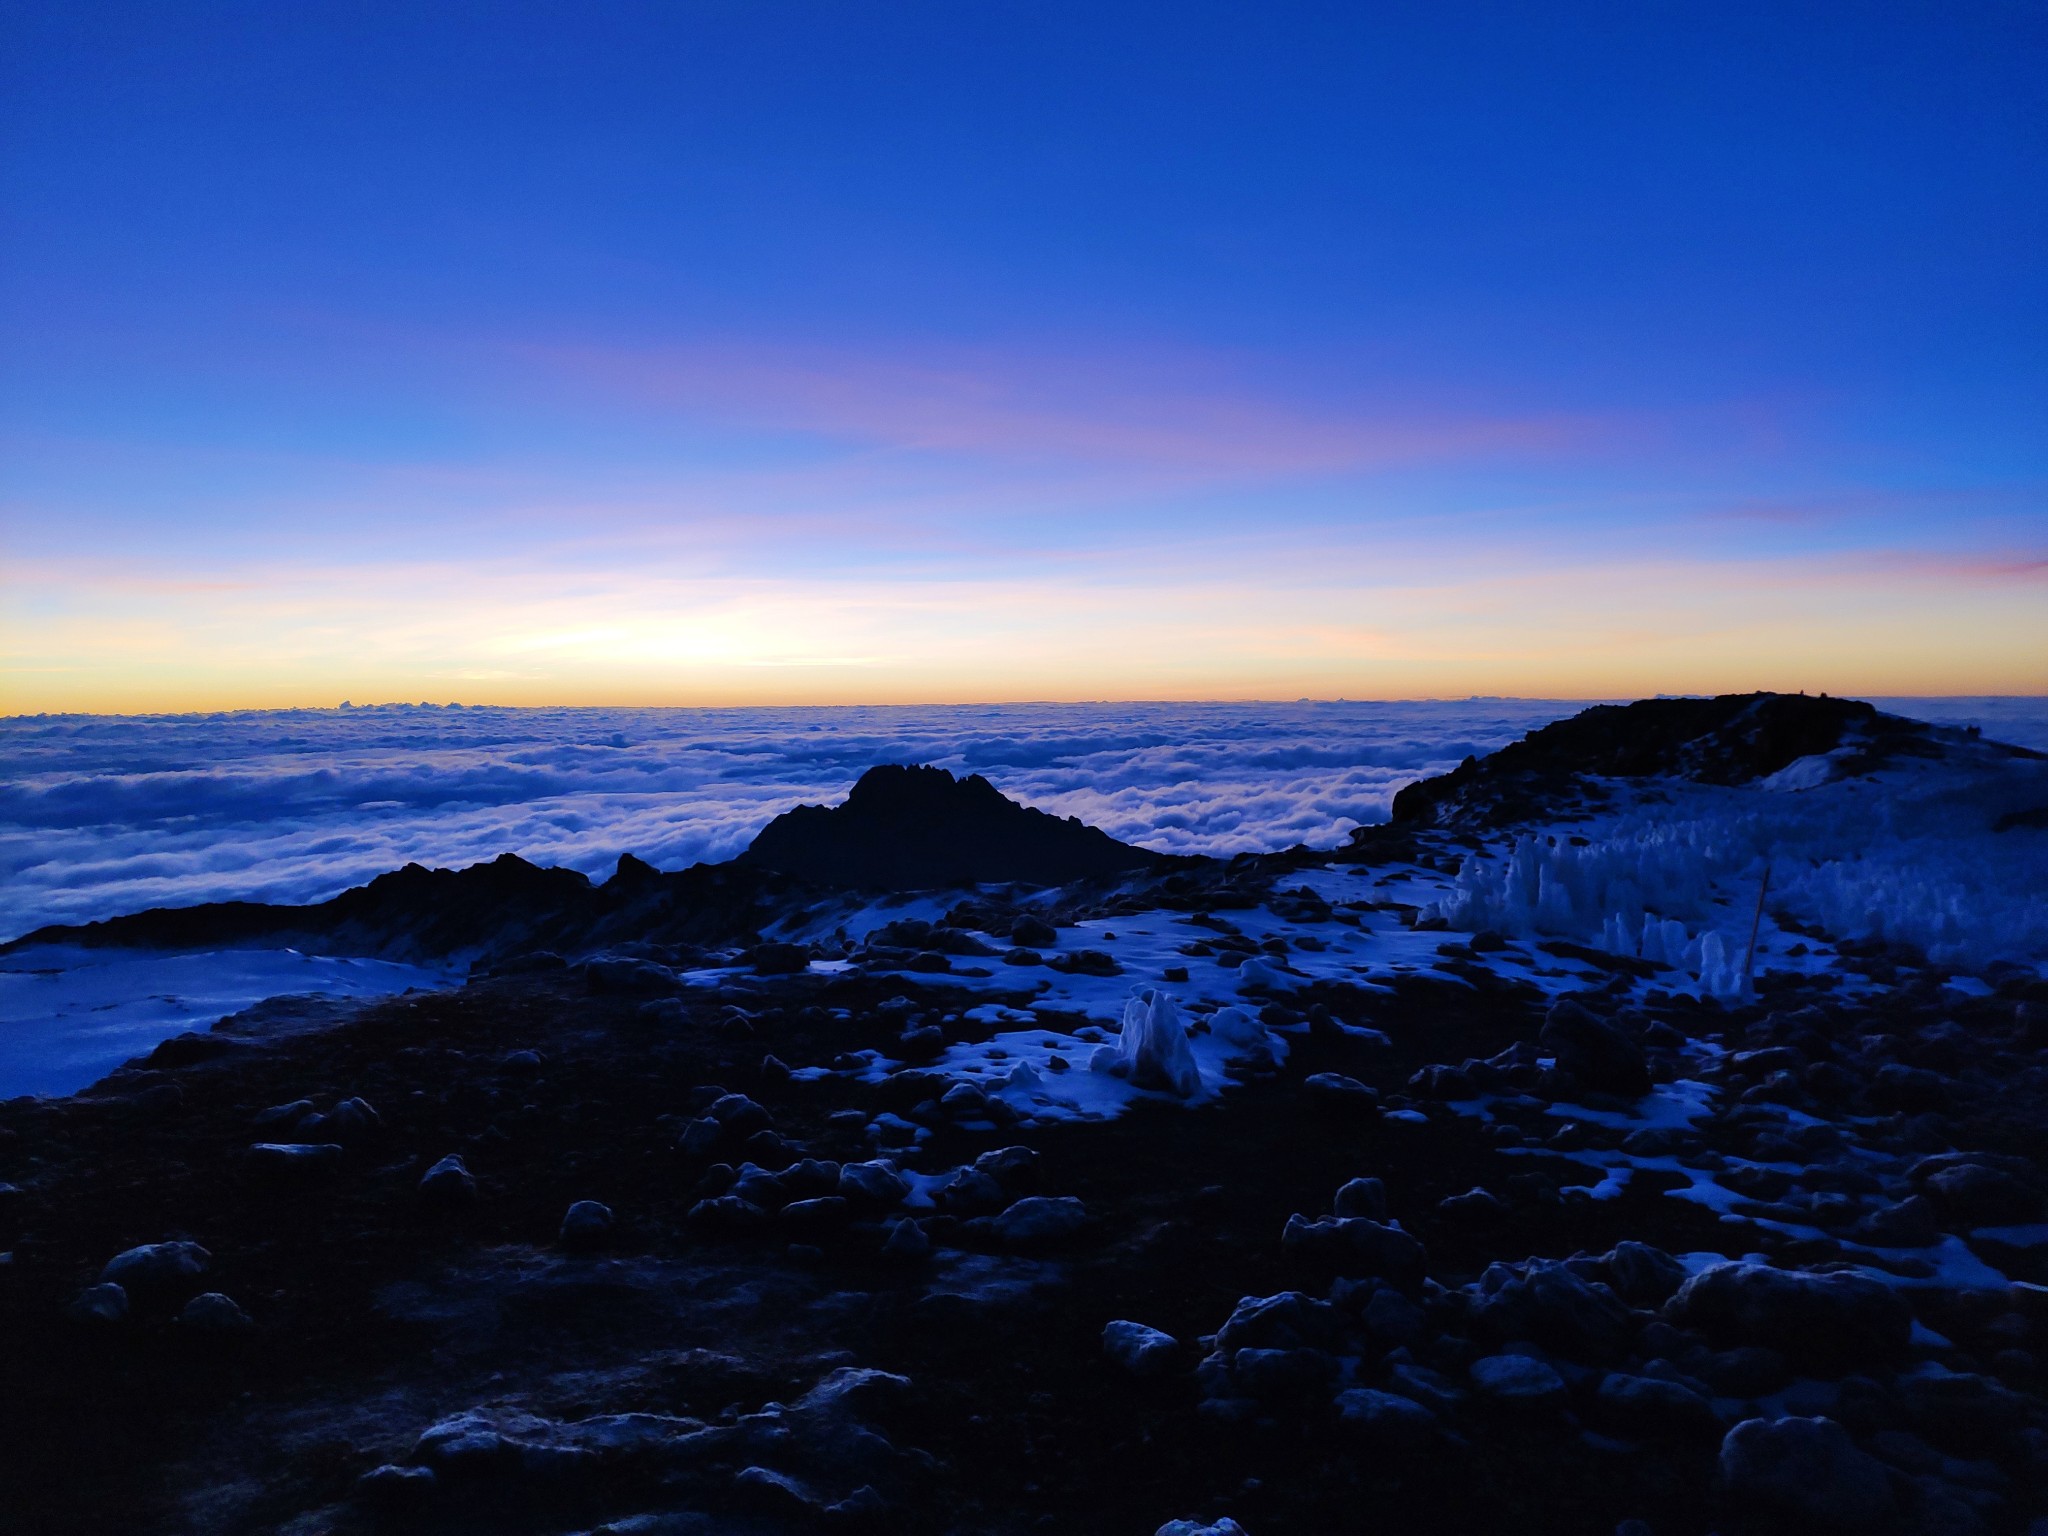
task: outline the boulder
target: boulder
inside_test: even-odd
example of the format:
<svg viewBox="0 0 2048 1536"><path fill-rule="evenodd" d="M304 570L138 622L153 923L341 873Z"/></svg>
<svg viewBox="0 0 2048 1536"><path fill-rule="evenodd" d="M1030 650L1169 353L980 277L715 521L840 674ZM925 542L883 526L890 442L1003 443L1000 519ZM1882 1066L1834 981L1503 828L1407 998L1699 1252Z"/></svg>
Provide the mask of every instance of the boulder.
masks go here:
<svg viewBox="0 0 2048 1536"><path fill-rule="evenodd" d="M785 942L764 942L747 951L743 958L756 974L777 976L800 974L808 969L811 957L808 945Z"/></svg>
<svg viewBox="0 0 2048 1536"><path fill-rule="evenodd" d="M191 1299L178 1314L177 1322L182 1326L198 1332L227 1333L247 1331L253 1327L252 1321L233 1299L221 1292L205 1292Z"/></svg>
<svg viewBox="0 0 2048 1536"><path fill-rule="evenodd" d="M1476 1098L1481 1090L1462 1066L1436 1062L1421 1068L1410 1077L1407 1086L1411 1093L1424 1098L1441 1101L1461 1101Z"/></svg>
<svg viewBox="0 0 2048 1536"><path fill-rule="evenodd" d="M1310 1102L1323 1109L1342 1115L1368 1115L1377 1111L1380 1104L1380 1095L1376 1090L1354 1078L1333 1072L1322 1072L1306 1077L1303 1086Z"/></svg>
<svg viewBox="0 0 2048 1536"><path fill-rule="evenodd" d="M1159 1376L1171 1371L1179 1356L1179 1342L1168 1334L1143 1324L1128 1320L1113 1320L1105 1326L1102 1336L1105 1353L1110 1360L1131 1375L1143 1377Z"/></svg>
<svg viewBox="0 0 2048 1536"><path fill-rule="evenodd" d="M885 1208L900 1204L910 1191L909 1182L888 1162L876 1160L842 1165L838 1177L837 1192L857 1204Z"/></svg>
<svg viewBox="0 0 2048 1536"><path fill-rule="evenodd" d="M1338 1371L1334 1357L1324 1350L1300 1347L1296 1348L1247 1348L1238 1350L1232 1361L1232 1374L1239 1388L1248 1396L1264 1401L1295 1400L1324 1395Z"/></svg>
<svg viewBox="0 0 2048 1536"><path fill-rule="evenodd" d="M171 1241L129 1248L108 1261L98 1277L101 1284L119 1285L132 1298L165 1296L191 1291L210 1266L210 1255L203 1247L188 1241Z"/></svg>
<svg viewBox="0 0 2048 1536"><path fill-rule="evenodd" d="M1427 1317L1423 1310L1399 1291L1382 1285L1369 1299L1363 1311L1363 1321L1375 1338L1393 1346L1405 1345L1421 1337L1427 1325Z"/></svg>
<svg viewBox="0 0 2048 1536"><path fill-rule="evenodd" d="M832 1195L794 1201L782 1207L780 1216L785 1225L812 1230L830 1229L842 1225L851 1217L850 1203L843 1197Z"/></svg>
<svg viewBox="0 0 2048 1536"><path fill-rule="evenodd" d="M1474 1385L1488 1399L1499 1404L1520 1409L1561 1407L1566 1397L1566 1385L1556 1370L1542 1360L1518 1353L1483 1357L1473 1362L1468 1371Z"/></svg>
<svg viewBox="0 0 2048 1536"><path fill-rule="evenodd" d="M1972 1162L1938 1170L1927 1177L1924 1184L1930 1195L1954 1220L1969 1225L2000 1225L2034 1221L2042 1210L2042 1200L2036 1191L2009 1173Z"/></svg>
<svg viewBox="0 0 2048 1536"><path fill-rule="evenodd" d="M245 1156L252 1175L261 1182L282 1187L296 1187L317 1183L327 1178L340 1167L345 1155L344 1148L336 1143L276 1143L260 1142L251 1146Z"/></svg>
<svg viewBox="0 0 2048 1536"><path fill-rule="evenodd" d="M694 1225L710 1229L736 1232L758 1229L769 1220L768 1212L762 1207L738 1195L725 1195L698 1201L686 1214L686 1220Z"/></svg>
<svg viewBox="0 0 2048 1536"><path fill-rule="evenodd" d="M1438 1202L1437 1209L1443 1217L1467 1226L1481 1226L1497 1220L1506 1214L1507 1206L1500 1198L1484 1188L1476 1186L1464 1193L1448 1197Z"/></svg>
<svg viewBox="0 0 2048 1536"><path fill-rule="evenodd" d="M1341 1218L1366 1218L1384 1222L1388 1211L1386 1192L1382 1181L1374 1177L1354 1178L1341 1186L1336 1193L1333 1206L1334 1214Z"/></svg>
<svg viewBox="0 0 2048 1536"><path fill-rule="evenodd" d="M609 1207L593 1200L578 1200L569 1207L560 1226L558 1241L561 1247L572 1252L588 1252L604 1246L610 1239L614 1223L613 1213Z"/></svg>
<svg viewBox="0 0 2048 1536"><path fill-rule="evenodd" d="M1242 1297L1216 1336L1216 1349L1227 1354L1245 1348L1331 1347L1338 1339L1341 1320L1334 1306L1295 1290L1262 1297Z"/></svg>
<svg viewBox="0 0 2048 1536"><path fill-rule="evenodd" d="M1854 1445L1845 1429L1830 1418L1778 1418L1752 1418L1734 1425L1723 1439L1719 1460L1722 1480L1732 1502L1802 1529L1850 1532L1877 1529L1892 1517L1895 1499L1883 1464Z"/></svg>
<svg viewBox="0 0 2048 1536"><path fill-rule="evenodd" d="M1018 917L1011 925L1008 936L1015 946L1030 949L1044 949L1055 946L1058 941L1057 931L1051 924L1038 917L1027 914Z"/></svg>
<svg viewBox="0 0 2048 1536"><path fill-rule="evenodd" d="M724 1140L740 1141L761 1130L773 1129L773 1117L764 1107L744 1094L728 1093L713 1101L705 1111L707 1117L722 1127Z"/></svg>
<svg viewBox="0 0 2048 1536"><path fill-rule="evenodd" d="M1662 1306L1688 1278L1685 1266L1670 1254L1649 1244L1624 1239L1616 1244L1602 1259L1612 1289L1632 1305L1648 1307Z"/></svg>
<svg viewBox="0 0 2048 1536"><path fill-rule="evenodd" d="M1438 1424L1435 1415L1420 1403L1396 1393L1365 1388L1353 1388L1337 1393L1334 1403L1340 1426L1372 1449L1395 1453L1415 1449L1433 1438Z"/></svg>
<svg viewBox="0 0 2048 1536"><path fill-rule="evenodd" d="M918 1262L929 1258L932 1248L931 1239L922 1226L914 1220L905 1217L892 1224L881 1250L885 1258L899 1262Z"/></svg>
<svg viewBox="0 0 2048 1536"><path fill-rule="evenodd" d="M1682 1436L1720 1433L1721 1423L1708 1399L1677 1382L1655 1377L1610 1373L1602 1379L1596 1391L1595 1404L1605 1421L1619 1433L1634 1436Z"/></svg>
<svg viewBox="0 0 2048 1536"><path fill-rule="evenodd" d="M117 1283L101 1283L84 1289L67 1307L65 1315L73 1321L90 1326L108 1326L124 1322L131 1312L127 1291Z"/></svg>
<svg viewBox="0 0 2048 1536"><path fill-rule="evenodd" d="M1915 1194L1902 1201L1880 1207L1863 1218L1852 1231L1859 1241L1881 1247L1925 1247L1939 1242L1942 1236L1941 1212L1933 1200L1924 1195Z"/></svg>
<svg viewBox="0 0 2048 1536"><path fill-rule="evenodd" d="M1539 1036L1539 1044L1555 1058L1559 1068L1594 1090L1634 1098L1650 1092L1651 1084L1645 1054L1641 1046L1611 1023L1601 1020L1577 1003L1562 999L1550 1008Z"/></svg>
<svg viewBox="0 0 2048 1536"><path fill-rule="evenodd" d="M1713 1266L1689 1278L1666 1307L1668 1317L1682 1326L1696 1328L1720 1344L1753 1344L1776 1350L1795 1363L1825 1368L1888 1358L1905 1351L1911 1332L1911 1310L1895 1289L1868 1277L1846 1272L1824 1274L1782 1270L1761 1264L1736 1262Z"/></svg>
<svg viewBox="0 0 2048 1536"><path fill-rule="evenodd" d="M357 1479L355 1490L358 1499L378 1509L397 1515L427 1501L437 1491L438 1480L432 1468L421 1466L401 1466L387 1463L374 1468Z"/></svg>
<svg viewBox="0 0 2048 1536"><path fill-rule="evenodd" d="M1282 1233L1282 1247L1289 1255L1339 1274L1354 1276L1375 1275L1406 1286L1421 1282L1426 1266L1426 1253L1420 1241L1400 1229L1366 1218L1333 1217L1311 1222L1298 1214L1290 1216Z"/></svg>
<svg viewBox="0 0 2048 1536"><path fill-rule="evenodd" d="M1003 1209L1009 1202L1009 1197L1000 1183L989 1174L973 1166L956 1170L952 1177L933 1192L933 1200L941 1211L964 1218L989 1214Z"/></svg>
<svg viewBox="0 0 2048 1536"><path fill-rule="evenodd" d="M971 1225L1006 1247L1016 1249L1048 1247L1073 1240L1088 1226L1089 1216L1082 1201L1073 1197L1052 1197L1030 1196L1017 1201L997 1216L980 1218Z"/></svg>
<svg viewBox="0 0 2048 1536"><path fill-rule="evenodd" d="M1031 1193L1037 1187L1039 1176L1039 1156L1033 1149L1022 1146L1011 1146L984 1152L975 1158L973 1168L995 1180L1006 1191L1013 1194Z"/></svg>
<svg viewBox="0 0 2048 1536"><path fill-rule="evenodd" d="M418 1186L419 1195L429 1203L443 1207L454 1207L473 1203L477 1195L476 1181L459 1154L451 1154L436 1162L423 1176Z"/></svg>
<svg viewBox="0 0 2048 1536"><path fill-rule="evenodd" d="M302 1140L336 1142L347 1144L370 1138L381 1128L381 1118L367 1101L357 1096L342 1101L326 1114L309 1116L297 1122L293 1134Z"/></svg>
<svg viewBox="0 0 2048 1536"><path fill-rule="evenodd" d="M1631 1323L1630 1312L1608 1286L1584 1279L1563 1261L1533 1259L1518 1267L1494 1266L1482 1282L1486 1292L1475 1313L1480 1326L1497 1339L1529 1339L1570 1358L1601 1359L1617 1354L1628 1340Z"/></svg>
<svg viewBox="0 0 2048 1536"><path fill-rule="evenodd" d="M252 1129L285 1133L315 1111L313 1101L309 1099L301 1099L269 1107L258 1113L251 1122Z"/></svg>

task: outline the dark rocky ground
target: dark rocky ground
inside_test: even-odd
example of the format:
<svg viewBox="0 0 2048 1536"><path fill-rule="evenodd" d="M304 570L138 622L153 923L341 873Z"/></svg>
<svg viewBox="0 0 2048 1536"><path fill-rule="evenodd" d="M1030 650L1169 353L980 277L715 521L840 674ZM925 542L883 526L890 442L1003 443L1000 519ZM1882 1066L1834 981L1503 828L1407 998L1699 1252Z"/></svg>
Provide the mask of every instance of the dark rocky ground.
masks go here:
<svg viewBox="0 0 2048 1536"><path fill-rule="evenodd" d="M909 1070L881 1083L787 1075L870 1046L900 1057L988 1034L941 973L908 982L882 945L841 974L790 974L776 945L751 950L760 973L714 993L680 986L649 958L525 969L359 1009L270 1007L172 1043L75 1098L0 1104L1 1527L22 1532L1137 1532L1233 1517L1248 1532L2022 1532L2048 1501L2048 1251L2011 1230L2048 1218L2048 985L2017 969L1974 998L1901 953L1845 949L1841 965L1881 984L1851 1001L1835 977L1783 982L1734 1009L1635 987L1630 963L1559 1009L1484 968L1489 941L1446 935L1440 969L1377 992L1323 982L1269 1002L1291 1054L1200 1108L1146 1101L1112 1122L1025 1125ZM1287 855L1157 870L1069 891L1056 917L1157 907L1216 914L1286 889ZM1599 1122L1677 1077L1715 1085L1708 1114L1662 1131ZM881 1157L928 1175L964 1168L928 1209L906 1210ZM1740 1194L1739 1222L1670 1195L1691 1169ZM1622 1149L1649 1160L1613 1199L1578 1154ZM938 951L1013 921L984 903L923 938ZM1958 1253L1997 1267L2009 1284L1927 1284ZM1354 860L1419 851L1398 827L1357 839ZM1769 1265L1683 1268L1671 1254L1766 1255ZM1493 1094L1494 1123L1448 1106Z"/></svg>

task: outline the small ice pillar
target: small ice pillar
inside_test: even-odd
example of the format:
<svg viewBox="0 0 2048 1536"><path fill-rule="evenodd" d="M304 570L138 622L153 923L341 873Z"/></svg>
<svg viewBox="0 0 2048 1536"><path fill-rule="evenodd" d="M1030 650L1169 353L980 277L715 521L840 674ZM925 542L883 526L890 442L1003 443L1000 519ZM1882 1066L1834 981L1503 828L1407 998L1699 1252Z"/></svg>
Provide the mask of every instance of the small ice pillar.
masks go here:
<svg viewBox="0 0 2048 1536"><path fill-rule="evenodd" d="M1161 1089L1187 1098L1200 1092L1200 1075L1189 1041L1172 998L1162 990L1147 988L1127 1002L1117 1052L1118 1062L1128 1070L1129 1080L1139 1087Z"/></svg>

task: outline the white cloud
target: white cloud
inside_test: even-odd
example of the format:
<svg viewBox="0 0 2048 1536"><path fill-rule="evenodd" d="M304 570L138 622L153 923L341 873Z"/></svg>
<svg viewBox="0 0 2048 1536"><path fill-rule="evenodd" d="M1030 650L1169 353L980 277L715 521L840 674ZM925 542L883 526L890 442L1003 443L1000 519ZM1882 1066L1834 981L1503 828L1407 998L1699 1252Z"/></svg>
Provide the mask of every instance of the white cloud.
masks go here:
<svg viewBox="0 0 2048 1536"><path fill-rule="evenodd" d="M667 869L735 855L771 817L795 803L837 801L863 770L879 762L927 762L986 775L1009 795L1162 851L1215 853L1338 842L1352 825L1383 818L1400 785L1494 748L1574 707L1550 701L1424 703L1033 705L710 710L393 708L145 717L19 717L0 721L0 933L206 900L318 901L408 861L455 867L508 852L601 875L627 850ZM2048 745L2048 701L1932 701L1911 712L1985 722L1990 735Z"/></svg>

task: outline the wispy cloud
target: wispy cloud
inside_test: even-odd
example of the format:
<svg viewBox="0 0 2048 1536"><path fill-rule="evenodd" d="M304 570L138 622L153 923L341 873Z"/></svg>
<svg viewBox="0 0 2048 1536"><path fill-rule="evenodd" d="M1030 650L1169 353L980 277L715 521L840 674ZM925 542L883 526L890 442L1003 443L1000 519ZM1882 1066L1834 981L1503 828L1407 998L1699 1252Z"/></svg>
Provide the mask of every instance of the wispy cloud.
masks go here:
<svg viewBox="0 0 2048 1536"><path fill-rule="evenodd" d="M1622 420L1556 412L1456 412L1260 388L1218 354L1077 353L901 346L831 349L723 341L638 348L574 343L512 346L509 354L569 385L680 416L824 436L888 451L962 455L1011 461L1092 463L1233 476L1306 475L1457 459L1554 454L1618 434Z"/></svg>

